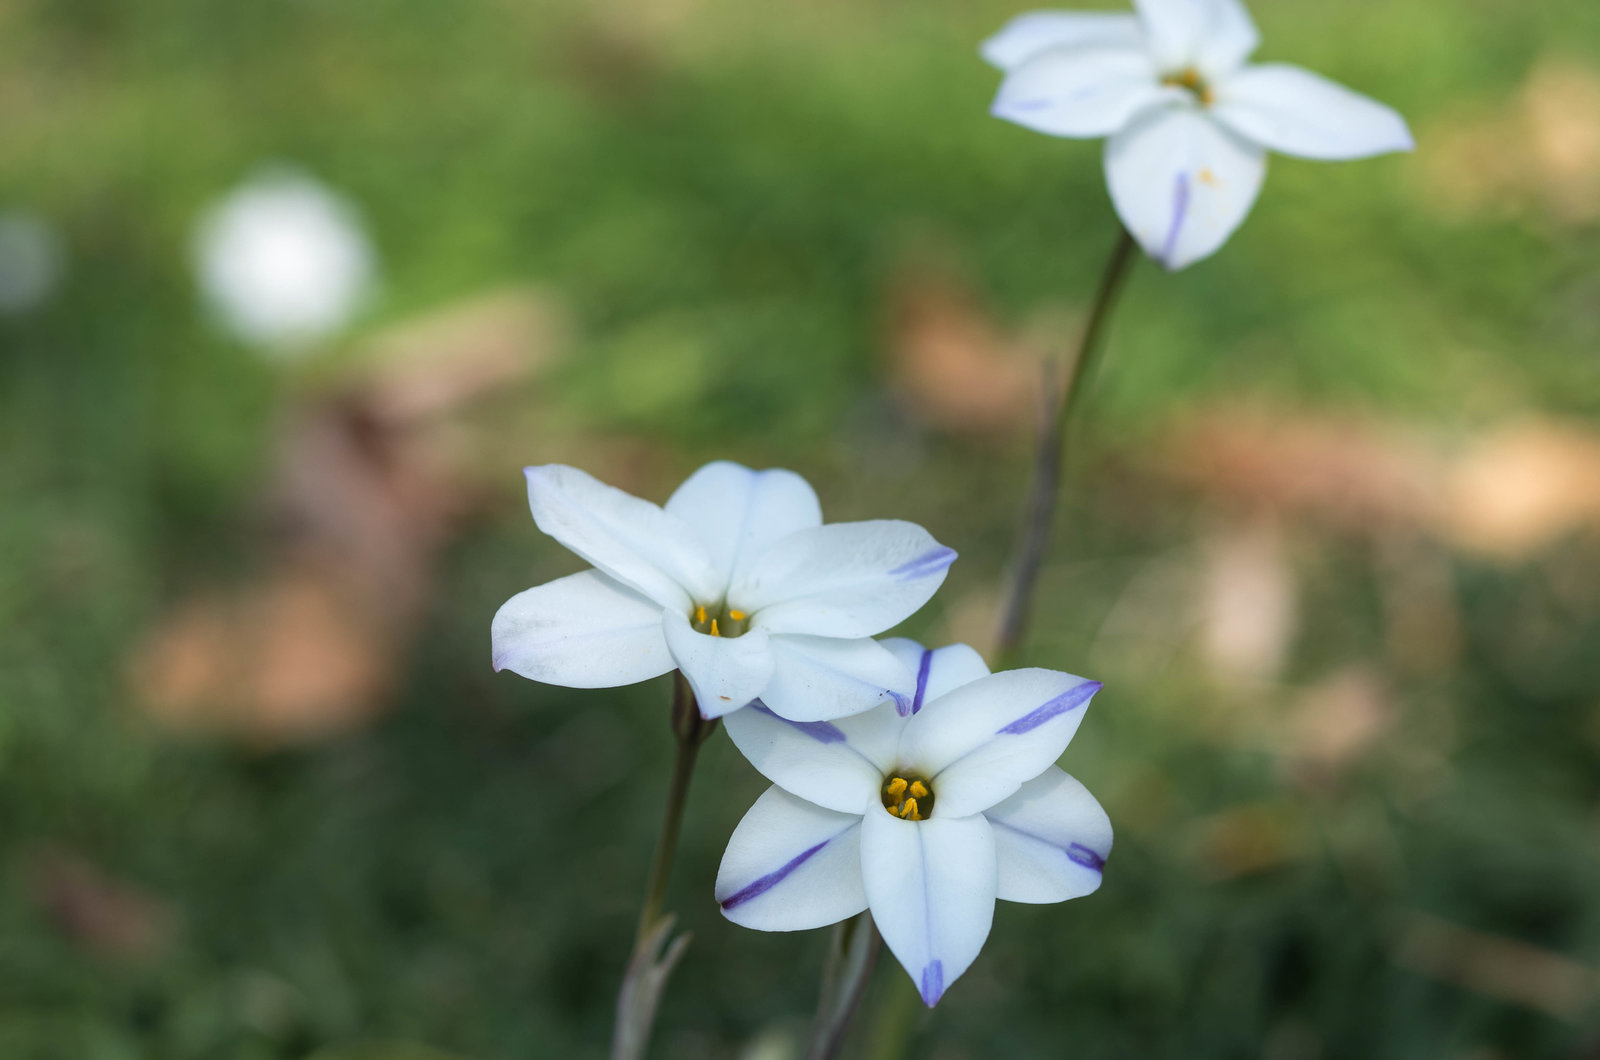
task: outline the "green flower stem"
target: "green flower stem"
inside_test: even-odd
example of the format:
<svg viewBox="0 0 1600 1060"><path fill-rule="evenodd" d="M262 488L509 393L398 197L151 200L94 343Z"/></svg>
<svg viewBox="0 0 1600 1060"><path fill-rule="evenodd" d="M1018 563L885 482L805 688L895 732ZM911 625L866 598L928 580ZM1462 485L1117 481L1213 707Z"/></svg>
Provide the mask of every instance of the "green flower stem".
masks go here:
<svg viewBox="0 0 1600 1060"><path fill-rule="evenodd" d="M998 671L1013 668L1028 631L1036 582L1051 539L1060 486L1069 423L1093 373L1113 309L1137 255L1137 243L1124 228L1119 235L1103 273L1064 386L1050 388L1054 393L1044 418L1034 462L1032 479L1017 549L1013 586L1002 613L995 654Z"/></svg>
<svg viewBox="0 0 1600 1060"><path fill-rule="evenodd" d="M806 1054L807 1060L835 1060L842 1046L851 1021L861 1001L881 947L881 939L870 913L865 911L855 917L839 923L830 937L829 952L824 965L817 1009Z"/></svg>

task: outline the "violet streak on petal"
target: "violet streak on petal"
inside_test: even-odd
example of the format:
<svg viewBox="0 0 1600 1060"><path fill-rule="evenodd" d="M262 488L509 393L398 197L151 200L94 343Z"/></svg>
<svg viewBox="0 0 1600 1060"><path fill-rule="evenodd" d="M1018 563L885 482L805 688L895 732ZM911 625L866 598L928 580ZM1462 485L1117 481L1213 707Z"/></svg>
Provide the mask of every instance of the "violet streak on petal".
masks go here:
<svg viewBox="0 0 1600 1060"><path fill-rule="evenodd" d="M1176 179L1172 223L1166 238L1161 257L1163 262L1170 263L1175 255L1180 235L1187 216L1190 202L1190 187L1188 172L1179 172Z"/></svg>
<svg viewBox="0 0 1600 1060"><path fill-rule="evenodd" d="M1037 708L1023 717L997 730L997 735L1020 735L1032 731L1054 718L1083 705L1103 687L1101 682L1091 681L1079 685Z"/></svg>
<svg viewBox="0 0 1600 1060"><path fill-rule="evenodd" d="M915 697L910 707L910 713L915 714L922 709L928 685L934 651L930 649L925 649L920 660L915 693Z"/></svg>
<svg viewBox="0 0 1600 1060"><path fill-rule="evenodd" d="M955 550L947 547L939 547L889 571L890 576L903 581L917 580L943 571L951 565L957 556Z"/></svg>
<svg viewBox="0 0 1600 1060"><path fill-rule="evenodd" d="M920 992L923 1000L928 1007L933 1007L942 996L944 989L943 965L941 960L932 960L922 970L920 986Z"/></svg>
<svg viewBox="0 0 1600 1060"><path fill-rule="evenodd" d="M1097 872L1103 872L1106 862L1105 858L1087 846L1075 842L1070 844L1066 851L1067 857L1074 862Z"/></svg>
<svg viewBox="0 0 1600 1060"><path fill-rule="evenodd" d="M721 902L720 907L725 911L757 897L774 887L804 863L823 849L831 840L817 844L802 852L780 868L759 878Z"/></svg>
<svg viewBox="0 0 1600 1060"><path fill-rule="evenodd" d="M824 744L846 742L847 736L841 729L831 723L823 721L815 722L800 722L784 718L774 712L759 699L749 703L749 708L773 718Z"/></svg>

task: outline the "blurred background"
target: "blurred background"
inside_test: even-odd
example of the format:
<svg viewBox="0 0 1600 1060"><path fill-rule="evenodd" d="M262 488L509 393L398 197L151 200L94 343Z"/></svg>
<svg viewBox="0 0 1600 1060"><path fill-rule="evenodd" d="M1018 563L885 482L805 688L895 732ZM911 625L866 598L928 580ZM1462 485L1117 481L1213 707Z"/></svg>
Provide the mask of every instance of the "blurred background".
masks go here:
<svg viewBox="0 0 1600 1060"><path fill-rule="evenodd" d="M509 595L580 567L527 517L521 466L563 460L657 502L706 459L795 468L816 484L829 519L908 517L962 552L942 594L903 631L934 643L989 640L1022 498L1041 360L1068 346L1115 232L1095 144L1043 139L985 115L998 79L974 48L1021 7L992 0L261 0L11 0L0 16L0 1056L22 1060L499 1060L602 1055L658 819L669 755L666 681L595 694L539 686L489 669L488 619ZM1135 274L1072 453L1068 496L1027 658L1107 683L1063 764L1104 801L1118 834L1103 890L1062 907L1000 906L986 952L935 1012L910 1021L911 1056L963 1057L1588 1058L1600 1056L1600 14L1593 0L1259 0L1264 59L1299 62L1400 108L1418 134L1415 155L1331 166L1275 158L1254 215L1216 258L1175 276L1144 262ZM764 784L719 734L702 760L671 900L695 940L668 993L654 1056L783 1059L804 1035L827 934L749 934L721 920L710 893L723 842ZM855 1055L884 1056L903 976L885 961L858 1019Z"/></svg>

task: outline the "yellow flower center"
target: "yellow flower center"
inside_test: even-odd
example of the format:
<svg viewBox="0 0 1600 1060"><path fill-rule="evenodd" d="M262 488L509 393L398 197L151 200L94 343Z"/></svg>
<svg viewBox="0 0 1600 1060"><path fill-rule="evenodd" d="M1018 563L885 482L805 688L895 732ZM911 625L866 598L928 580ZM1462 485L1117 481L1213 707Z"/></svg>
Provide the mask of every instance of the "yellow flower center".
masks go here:
<svg viewBox="0 0 1600 1060"><path fill-rule="evenodd" d="M710 608L704 605L698 605L690 616L692 628L696 631L714 637L737 637L746 632L749 615L741 610L729 608L723 603Z"/></svg>
<svg viewBox="0 0 1600 1060"><path fill-rule="evenodd" d="M920 778L895 775L887 779L881 791L882 801L888 813L905 820L920 821L930 816L934 803L934 795L927 782Z"/></svg>
<svg viewBox="0 0 1600 1060"><path fill-rule="evenodd" d="M1162 83L1182 88L1192 93L1202 105L1208 106L1215 102L1215 93L1197 69L1191 67L1162 77Z"/></svg>

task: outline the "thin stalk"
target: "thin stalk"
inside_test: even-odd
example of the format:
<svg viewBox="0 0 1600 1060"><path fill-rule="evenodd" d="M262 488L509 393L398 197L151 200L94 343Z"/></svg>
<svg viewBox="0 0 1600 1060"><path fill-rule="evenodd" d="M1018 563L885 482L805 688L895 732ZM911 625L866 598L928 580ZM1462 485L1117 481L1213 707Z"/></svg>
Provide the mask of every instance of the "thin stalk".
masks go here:
<svg viewBox="0 0 1600 1060"><path fill-rule="evenodd" d="M660 998L672 969L682 956L690 937L686 934L671 939L673 917L663 915L665 897L675 857L691 781L700 747L716 728L716 720L701 717L693 692L681 673L675 673L671 720L676 749L661 825L640 916L634 950L618 994L611 1060L638 1060L644 1055Z"/></svg>
<svg viewBox="0 0 1600 1060"><path fill-rule="evenodd" d="M1068 427L1094 370L1112 312L1136 256L1137 243L1124 228L1110 253L1064 385L1047 387L1050 394L1035 455L1029 495L1021 526L1013 586L1002 613L996 648L998 669L1014 667L1031 619L1032 601L1039 572L1049 547L1057 507Z"/></svg>
<svg viewBox="0 0 1600 1060"><path fill-rule="evenodd" d="M822 974L817 1012L813 1022L810 1041L806 1054L807 1060L833 1060L837 1057L876 963L882 941L869 911L839 923L831 937L829 951Z"/></svg>

